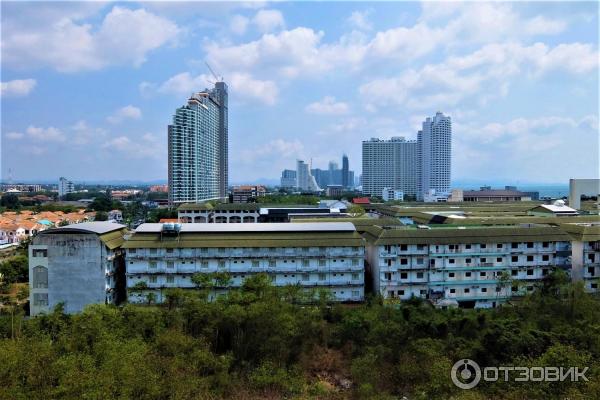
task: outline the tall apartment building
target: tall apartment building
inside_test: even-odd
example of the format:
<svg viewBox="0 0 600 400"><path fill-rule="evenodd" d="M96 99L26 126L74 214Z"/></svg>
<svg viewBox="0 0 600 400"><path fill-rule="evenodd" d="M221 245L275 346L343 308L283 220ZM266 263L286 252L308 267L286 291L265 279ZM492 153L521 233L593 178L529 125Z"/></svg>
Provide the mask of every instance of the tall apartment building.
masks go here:
<svg viewBox="0 0 600 400"><path fill-rule="evenodd" d="M425 195L434 189L436 193L449 193L451 184L451 149L452 135L451 120L449 116L444 116L442 112L437 112L433 118L427 117L417 135L418 149L418 155L417 159L418 167L418 191L417 200L423 200Z"/></svg>
<svg viewBox="0 0 600 400"><path fill-rule="evenodd" d="M228 178L228 104L227 85L223 82L217 82L213 89L196 93L189 98L187 104L177 109L173 118L172 124L168 126L168 152L169 200L172 204L188 202L197 202L209 199L223 198L227 196Z"/></svg>
<svg viewBox="0 0 600 400"><path fill-rule="evenodd" d="M493 307L513 296L518 296L534 290L534 285L555 268L570 270L571 237L559 227L545 226L504 226L500 227L441 227L384 229L379 227L372 227L367 234L367 259L371 269L374 291L388 298L408 299L414 296L438 301L453 302L466 306L483 307Z"/></svg>
<svg viewBox="0 0 600 400"><path fill-rule="evenodd" d="M60 177L59 179L58 186L58 194L59 198L61 198L65 196L65 195L69 193L73 193L75 191L73 182L64 177Z"/></svg>
<svg viewBox="0 0 600 400"><path fill-rule="evenodd" d="M304 289L326 288L336 301L361 301L364 297L364 240L356 231L354 225L347 223L287 223L251 224L141 224L123 246L126 252L128 298L130 302L145 301L149 293L153 293L157 302L165 300L163 290L169 288L195 288L192 278L195 273L228 272L231 278L229 285L217 288L216 295L224 293L230 288L240 287L246 278L256 273L268 273L275 286L298 285Z"/></svg>
<svg viewBox="0 0 600 400"><path fill-rule="evenodd" d="M384 188L389 188L402 191L405 196L417 196L417 179L418 175L417 168L418 142L414 141L408 141L403 137L394 137L389 140L383 140L375 138L362 142L362 167L363 171L362 180L362 193L373 196L381 196Z"/></svg>
<svg viewBox="0 0 600 400"><path fill-rule="evenodd" d="M280 186L283 188L296 188L297 186L297 182L296 171L294 170L284 169L282 173L280 181Z"/></svg>
<svg viewBox="0 0 600 400"><path fill-rule="evenodd" d="M345 153L342 158L342 180L341 184L344 189L348 188L350 187L349 166L349 162L348 157Z"/></svg>
<svg viewBox="0 0 600 400"><path fill-rule="evenodd" d="M125 300L124 259L120 247L124 240L126 227L117 223L101 222L89 222L41 231L32 240L29 249L30 314L35 315L51 311L58 303L64 303L65 311L71 313L82 311L86 305L96 303L117 304Z"/></svg>
<svg viewBox="0 0 600 400"><path fill-rule="evenodd" d="M301 160L297 160L297 167L296 171L297 183L297 188L302 191L306 191L315 192L320 190L320 189L314 177L311 173L310 166Z"/></svg>

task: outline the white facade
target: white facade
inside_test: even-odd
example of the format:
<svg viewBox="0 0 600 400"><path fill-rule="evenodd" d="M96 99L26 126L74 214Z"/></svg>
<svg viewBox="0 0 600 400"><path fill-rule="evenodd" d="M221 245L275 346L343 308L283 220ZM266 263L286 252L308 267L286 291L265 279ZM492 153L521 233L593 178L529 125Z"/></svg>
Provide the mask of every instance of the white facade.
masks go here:
<svg viewBox="0 0 600 400"><path fill-rule="evenodd" d="M314 177L310 171L310 166L301 160L297 160L297 167L296 171L297 183L297 187L299 190L306 191L315 192L320 190L319 186L318 186Z"/></svg>
<svg viewBox="0 0 600 400"><path fill-rule="evenodd" d="M396 190L392 188L388 187L387 187L382 190L382 197L383 201L403 201L404 199L404 192L400 190Z"/></svg>
<svg viewBox="0 0 600 400"><path fill-rule="evenodd" d="M423 201L426 202L431 203L444 202L448 202L449 199L451 195L450 193L439 193L434 189L430 189L424 194Z"/></svg>
<svg viewBox="0 0 600 400"><path fill-rule="evenodd" d="M75 191L73 182L68 180L64 177L60 177L59 179L58 188L58 197L62 197L69 193L73 193Z"/></svg>
<svg viewBox="0 0 600 400"><path fill-rule="evenodd" d="M157 303L164 300L163 290L167 288L195 288L192 278L195 273L228 272L231 280L228 286L217 288L216 294L224 293L230 288L240 287L245 279L253 274L264 273L269 274L275 286L298 285L304 289L326 288L336 301L362 301L364 297L364 243L351 223L318 223L314 224L292 223L277 224L249 224L244 226L193 224L183 224L177 240L183 247L144 247L144 235L161 234L159 224L142 224L126 245L128 299L132 302L145 302L149 293L153 293ZM335 232L336 237L347 236L346 244L327 245L328 232ZM198 247L188 247L186 235L203 235L204 239L196 241ZM211 233L221 237L229 235L231 239L220 240L219 247L212 247ZM276 248L269 238L276 232L284 237ZM144 282L145 290L135 290L139 282ZM239 242L251 244L240 247ZM243 239L239 239L242 234L247 234Z"/></svg>
<svg viewBox="0 0 600 400"><path fill-rule="evenodd" d="M362 193L373 196L380 196L384 188L389 188L402 191L404 195L417 196L417 163L418 145L416 141L407 141L402 137L395 137L390 140L383 140L375 138L362 142Z"/></svg>
<svg viewBox="0 0 600 400"><path fill-rule="evenodd" d="M417 138L418 144L418 194L417 199L422 200L429 190L433 189L438 193L446 193L450 192L451 178L451 156L452 134L451 120L449 116L444 116L441 112L437 112L433 118L428 117L422 124L422 130L418 132Z"/></svg>
<svg viewBox="0 0 600 400"><path fill-rule="evenodd" d="M389 299L407 300L414 296L438 301L446 299L469 303L475 307L494 307L514 296L518 296L534 290L534 284L556 268L568 268L568 258L571 254L571 246L568 235L560 233L559 228L550 228L545 234L543 230L527 233L527 228L509 227L504 228L467 228L463 230L454 229L455 234L450 234L450 228L434 228L424 233L419 229L411 228L420 238L399 237L386 239L385 244L370 243L367 247L367 259L371 268L374 291ZM472 231L473 236L457 239L466 231ZM445 230L446 235L440 236L435 230ZM514 241L506 241L509 236L515 237ZM563 235L562 240L552 240ZM559 231L557 236L553 231Z"/></svg>

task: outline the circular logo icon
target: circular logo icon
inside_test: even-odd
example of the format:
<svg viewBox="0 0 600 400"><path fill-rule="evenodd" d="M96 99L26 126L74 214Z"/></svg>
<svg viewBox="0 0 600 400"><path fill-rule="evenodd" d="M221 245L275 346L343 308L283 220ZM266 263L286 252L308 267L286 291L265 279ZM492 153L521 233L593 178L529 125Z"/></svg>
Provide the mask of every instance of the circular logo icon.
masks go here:
<svg viewBox="0 0 600 400"><path fill-rule="evenodd" d="M458 387L462 389L471 389L475 387L480 382L481 376L481 370L479 366L475 361L468 359L463 359L456 362L453 366L451 372L451 378L454 384Z"/></svg>

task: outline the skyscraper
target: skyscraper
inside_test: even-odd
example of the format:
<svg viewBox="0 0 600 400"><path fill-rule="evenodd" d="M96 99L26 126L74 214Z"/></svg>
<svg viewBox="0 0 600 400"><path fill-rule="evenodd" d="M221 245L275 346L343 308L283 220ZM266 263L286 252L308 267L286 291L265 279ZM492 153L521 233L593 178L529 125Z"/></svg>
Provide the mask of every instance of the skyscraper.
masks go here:
<svg viewBox="0 0 600 400"><path fill-rule="evenodd" d="M451 120L449 116L444 116L442 112L437 112L433 118L427 117L422 126L422 130L418 132L417 138L418 146L418 192L417 199L422 200L429 190L433 189L437 193L445 193L450 191L451 179L451 145L452 137Z"/></svg>
<svg viewBox="0 0 600 400"><path fill-rule="evenodd" d="M169 199L172 204L187 202L197 202L205 200L225 197L227 193L228 179L228 134L227 85L223 82L217 82L212 90L206 90L193 94L188 100L187 105L178 108L175 112L172 124L168 126L168 151Z"/></svg>
<svg viewBox="0 0 600 400"><path fill-rule="evenodd" d="M75 191L73 182L64 177L60 177L59 179L58 188L58 194L59 198L61 198L67 194Z"/></svg>
<svg viewBox="0 0 600 400"><path fill-rule="evenodd" d="M297 179L297 186L299 190L315 192L320 190L320 189L310 171L309 165L301 160L297 160L297 169L296 173Z"/></svg>
<svg viewBox="0 0 600 400"><path fill-rule="evenodd" d="M295 170L292 170L286 169L282 171L282 175L280 181L280 186L283 188L296 188L297 186L297 182L296 177L297 175Z"/></svg>
<svg viewBox="0 0 600 400"><path fill-rule="evenodd" d="M349 187L349 162L348 157L345 153L342 158L342 183L341 183L343 188L346 189Z"/></svg>
<svg viewBox="0 0 600 400"><path fill-rule="evenodd" d="M389 140L383 140L375 138L362 142L362 164L363 172L362 179L363 193L368 195L381 197L384 188L390 188L403 191L406 196L417 196L417 141L406 141L404 137L394 137Z"/></svg>

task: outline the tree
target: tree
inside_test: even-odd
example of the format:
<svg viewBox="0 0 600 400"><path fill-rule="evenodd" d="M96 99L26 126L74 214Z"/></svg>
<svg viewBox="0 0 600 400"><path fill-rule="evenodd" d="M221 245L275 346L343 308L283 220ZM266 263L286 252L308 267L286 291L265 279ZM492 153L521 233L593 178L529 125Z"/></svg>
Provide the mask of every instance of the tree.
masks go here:
<svg viewBox="0 0 600 400"><path fill-rule="evenodd" d="M18 196L14 194L10 193L10 194L3 194L0 200L0 205L9 209L15 209L19 208L20 204L20 202Z"/></svg>
<svg viewBox="0 0 600 400"><path fill-rule="evenodd" d="M107 221L108 219L108 215L106 212L102 211L97 211L94 220L97 221Z"/></svg>
<svg viewBox="0 0 600 400"><path fill-rule="evenodd" d="M365 210L362 206L355 204L353 204L348 208L347 213L352 217L360 217L364 215L366 211Z"/></svg>

